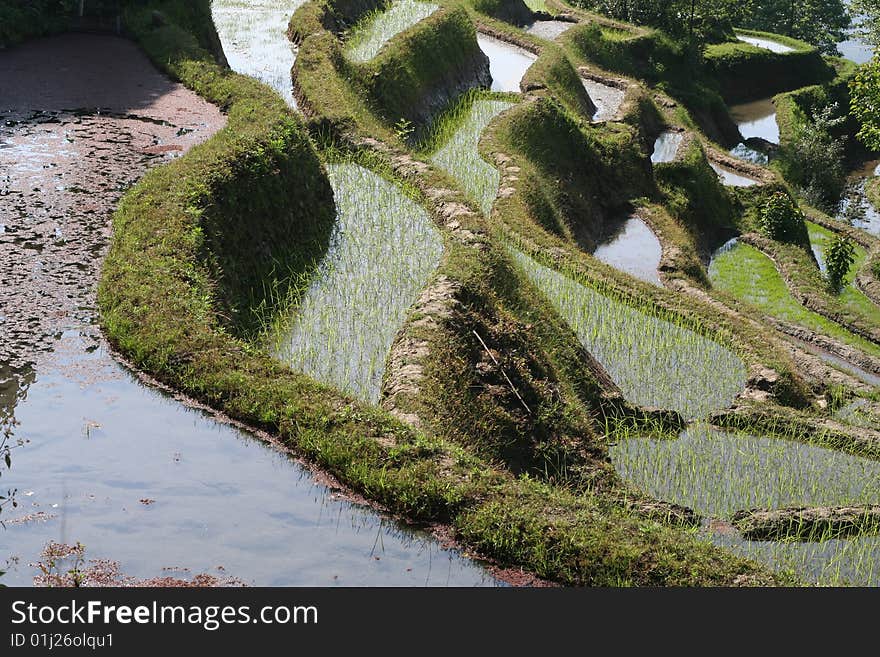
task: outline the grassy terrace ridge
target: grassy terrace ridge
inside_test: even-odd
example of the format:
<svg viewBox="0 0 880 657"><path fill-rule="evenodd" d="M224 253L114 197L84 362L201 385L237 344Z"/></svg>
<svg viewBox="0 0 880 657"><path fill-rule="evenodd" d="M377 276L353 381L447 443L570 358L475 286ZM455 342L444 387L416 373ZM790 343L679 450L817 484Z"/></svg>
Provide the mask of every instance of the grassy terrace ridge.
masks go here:
<svg viewBox="0 0 880 657"><path fill-rule="evenodd" d="M737 40L707 46L704 55L708 68L718 81L721 93L727 102L741 102L769 96L819 82L828 81L834 77L834 70L823 58L817 49L799 40L755 31L739 31L743 34L770 39L792 48L789 52L780 53Z"/></svg>
<svg viewBox="0 0 880 657"><path fill-rule="evenodd" d="M140 369L244 422L276 434L282 442L383 506L414 521L448 522L461 542L482 554L568 585L754 585L792 582L701 541L668 522L662 503L639 504L640 497L609 476L585 415L567 401L575 383L566 376L553 381L564 357L582 358L548 322L555 344L517 318L529 314L543 321L542 308L510 274L508 262L480 236L480 216L458 215L472 230L445 228L453 244L440 267L468 301L459 320L482 332L503 358L504 367L516 383L547 381L532 400L546 406L537 422L548 429L548 456L559 457L558 432L571 431L572 449L588 450L578 458L600 475L596 489L567 486L561 476L546 481L508 469L497 445L455 444L436 432L417 432L382 410L356 402L272 360L261 344L250 340L251 304L265 308L275 298L254 284L314 263L324 247L333 213L328 183L300 120L265 86L220 68L181 26L170 23L157 27L149 12L177 4L171 0L127 13L126 24L150 56L171 75L228 111L228 126L213 138L174 162L151 171L125 195L114 217L114 235L100 284L99 301L105 329L111 342ZM294 239L301 252L288 267L268 268L241 256L287 246ZM394 152L349 133L375 149L361 156L389 173L404 165ZM424 176L408 179L423 193L449 180L425 164ZM413 320L406 333L439 331L462 341L470 334L449 323L430 329ZM317 105L303 91L314 87L300 79L297 87L307 113ZM469 426L468 407L452 406L458 424ZM455 380L448 386L427 377L460 404ZM357 117L346 116L336 127L358 128ZM511 345L526 358L522 363L506 356ZM304 51L326 36L317 34L303 41ZM325 83L339 93L346 84L327 78ZM298 233L304 231L314 238L301 244ZM199 20L210 20L206 1ZM529 427L521 427L516 435L534 435ZM460 344L446 342L461 356ZM472 339L464 345L480 352ZM322 125L313 115L310 126Z"/></svg>
<svg viewBox="0 0 880 657"><path fill-rule="evenodd" d="M369 61L378 53L382 46L395 36L426 18L439 9L439 5L418 0L393 0L388 8L380 8L362 17L351 29L346 40L346 55L354 61L363 62Z"/></svg>

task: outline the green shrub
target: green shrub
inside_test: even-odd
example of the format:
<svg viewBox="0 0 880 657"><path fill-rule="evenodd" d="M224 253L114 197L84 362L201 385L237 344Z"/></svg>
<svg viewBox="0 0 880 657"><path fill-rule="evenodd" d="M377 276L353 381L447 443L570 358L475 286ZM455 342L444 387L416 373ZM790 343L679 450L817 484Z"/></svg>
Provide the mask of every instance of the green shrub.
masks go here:
<svg viewBox="0 0 880 657"><path fill-rule="evenodd" d="M847 274L855 259L855 248L852 240L847 237L838 234L834 238L825 255L826 267L826 274L829 286L835 293L839 293L843 288Z"/></svg>
<svg viewBox="0 0 880 657"><path fill-rule="evenodd" d="M777 192L770 197L761 208L759 223L761 232L766 236L777 241L795 243L805 227L804 216L789 196L782 192Z"/></svg>

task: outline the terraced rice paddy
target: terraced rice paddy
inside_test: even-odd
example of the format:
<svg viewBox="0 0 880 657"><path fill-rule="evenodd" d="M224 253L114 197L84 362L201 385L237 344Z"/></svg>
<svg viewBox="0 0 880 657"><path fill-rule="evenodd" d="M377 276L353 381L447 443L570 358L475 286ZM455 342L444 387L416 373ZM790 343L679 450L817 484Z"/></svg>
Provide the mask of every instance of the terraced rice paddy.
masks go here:
<svg viewBox="0 0 880 657"><path fill-rule="evenodd" d="M796 49L792 47L767 38L751 36L742 34L737 34L737 40L778 53L785 53L792 52Z"/></svg>
<svg viewBox="0 0 880 657"><path fill-rule="evenodd" d="M705 426L693 425L676 438L654 438L640 437L624 438L611 448L611 459L622 476L656 498L688 506L704 516L727 518L738 510L756 508L781 508L793 506L832 506L880 503L880 463L841 452L790 440L724 432Z"/></svg>
<svg viewBox="0 0 880 657"><path fill-rule="evenodd" d="M784 281L770 258L750 245L735 243L729 248L720 249L710 261L709 278L715 287L729 292L755 306L767 314L790 323L796 324L854 347L870 355L880 357L880 346L853 334L838 324L806 308L791 296Z"/></svg>
<svg viewBox="0 0 880 657"><path fill-rule="evenodd" d="M858 504L876 504L880 499L880 463L808 444L780 439L722 432L707 426L692 425L677 438L626 437L611 448L611 460L623 477L656 498L688 506L706 517L726 518L743 509ZM772 541L751 541L730 530L721 532L706 532L708 540L779 570L791 571L807 582L829 585L849 584L874 585L880 583L880 537L868 536L812 542Z"/></svg>
<svg viewBox="0 0 880 657"><path fill-rule="evenodd" d="M376 56L383 45L396 35L415 25L429 16L439 9L439 5L415 0L394 0L387 9L377 10L364 17L353 27L347 40L345 50L348 57L355 62L366 62Z"/></svg>
<svg viewBox="0 0 880 657"><path fill-rule="evenodd" d="M296 49L286 35L289 20L295 11L306 0L212 0L212 16L230 67L239 73L253 77L267 84L277 91L291 106L295 106L291 81L291 70L296 57Z"/></svg>
<svg viewBox="0 0 880 657"><path fill-rule="evenodd" d="M710 163L711 168L717 173L722 184L735 187L747 187L757 185L758 181L711 162Z"/></svg>
<svg viewBox="0 0 880 657"><path fill-rule="evenodd" d="M500 175L496 168L483 160L478 151L478 145L481 134L494 117L513 106L512 102L498 100L478 99L473 102L459 126L443 145L430 156L432 162L452 175L469 197L478 202L484 213L489 214L497 194L500 181Z"/></svg>
<svg viewBox="0 0 880 657"><path fill-rule="evenodd" d="M730 106L730 114L737 125L744 139L756 137L774 144L779 144L780 134L776 117L777 113L772 98L768 98L742 104Z"/></svg>
<svg viewBox="0 0 880 657"><path fill-rule="evenodd" d="M621 225L617 231L596 248L593 254L597 259L637 278L656 285L661 285L658 272L658 268L662 253L662 248L658 239L643 220L635 216L631 216Z"/></svg>
<svg viewBox="0 0 880 657"><path fill-rule="evenodd" d="M678 131L664 131L659 135L655 141L651 157L652 163L657 164L670 162L674 160L677 154L680 145L683 139L683 133Z"/></svg>
<svg viewBox="0 0 880 657"><path fill-rule="evenodd" d="M764 563L778 571L787 571L796 574L804 583L825 586L880 586L880 536L862 536L843 540L835 539L817 542L778 542L745 540L735 534L714 533L711 537L712 542L742 556Z"/></svg>
<svg viewBox="0 0 880 657"><path fill-rule="evenodd" d="M880 325L880 308L875 304L853 284L856 275L864 264L867 255L864 249L855 244L855 258L853 264L844 280L845 284L839 296L840 300L848 307L866 317L876 325ZM829 230L817 224L807 222L810 241L821 270L824 271L824 254L833 239L834 234Z"/></svg>
<svg viewBox="0 0 880 657"><path fill-rule="evenodd" d="M489 59L492 80L491 91L520 93L520 83L527 70L536 60L537 56L521 48L479 32L477 38L479 46Z"/></svg>
<svg viewBox="0 0 880 657"><path fill-rule="evenodd" d="M332 164L327 167L336 198L337 223L328 252L303 296L292 310L288 324L280 327L274 350L276 357L319 380L367 402L378 403L386 359L396 334L402 325L408 310L438 266L443 248L442 240L426 211L395 185L369 170L355 164Z"/></svg>
<svg viewBox="0 0 880 657"><path fill-rule="evenodd" d="M577 23L555 20L540 20L534 22L526 28L526 32L550 41L554 40Z"/></svg>
<svg viewBox="0 0 880 657"><path fill-rule="evenodd" d="M592 117L593 122L599 122L611 120L617 115L623 102L625 95L625 90L608 84L587 78L582 78L582 83L597 110Z"/></svg>
<svg viewBox="0 0 880 657"><path fill-rule="evenodd" d="M540 289L575 332L585 347L606 369L628 400L639 405L676 410L688 418L703 417L714 411L728 407L745 386L746 369L742 361L729 350L691 330L647 314L603 295L539 263L521 252L512 250L512 256L534 284Z"/></svg>

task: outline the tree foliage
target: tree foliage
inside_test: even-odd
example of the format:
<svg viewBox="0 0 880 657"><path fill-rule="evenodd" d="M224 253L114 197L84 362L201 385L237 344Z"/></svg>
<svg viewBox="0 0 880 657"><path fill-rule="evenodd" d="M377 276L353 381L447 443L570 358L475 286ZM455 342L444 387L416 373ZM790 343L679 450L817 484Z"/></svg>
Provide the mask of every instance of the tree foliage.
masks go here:
<svg viewBox="0 0 880 657"><path fill-rule="evenodd" d="M849 82L850 96L850 113L858 120L860 127L857 136L865 146L874 151L880 151L880 59L876 56L871 61L861 66Z"/></svg>
<svg viewBox="0 0 880 657"><path fill-rule="evenodd" d="M855 255L855 249L852 240L847 237L840 235L836 235L825 254L826 274L829 286L835 293L840 293L844 285L846 277L854 261Z"/></svg>
<svg viewBox="0 0 880 657"><path fill-rule="evenodd" d="M595 10L614 18L661 29L674 37L688 37L701 41L720 41L731 35L732 26L779 33L806 41L826 53L836 53L836 44L843 39L851 22L844 0L576 0L578 4ZM880 0L865 0L879 4Z"/></svg>
<svg viewBox="0 0 880 657"><path fill-rule="evenodd" d="M804 226L804 216L789 196L783 192L776 192L766 200L760 211L760 230L766 236L777 241L788 242L796 241Z"/></svg>
<svg viewBox="0 0 880 657"><path fill-rule="evenodd" d="M843 162L845 149L844 141L833 134L833 130L842 124L846 116L840 116L840 109L836 102L812 111L811 118L798 128L792 139L783 146L780 157L787 179L797 186L800 192L810 204L827 211L832 211L837 205L845 184L846 176Z"/></svg>

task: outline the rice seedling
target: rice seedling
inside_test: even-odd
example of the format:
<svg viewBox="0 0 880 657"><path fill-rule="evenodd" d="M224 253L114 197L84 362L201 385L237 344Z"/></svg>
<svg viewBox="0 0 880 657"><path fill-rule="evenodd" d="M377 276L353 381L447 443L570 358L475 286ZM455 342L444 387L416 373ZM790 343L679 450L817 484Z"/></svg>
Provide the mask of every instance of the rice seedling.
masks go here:
<svg viewBox="0 0 880 657"><path fill-rule="evenodd" d="M734 533L713 533L709 539L713 543L745 557L761 562L778 571L794 572L804 583L825 586L880 586L880 536L861 536L849 539L834 539L805 542L790 542L754 541L743 539Z"/></svg>
<svg viewBox="0 0 880 657"><path fill-rule="evenodd" d="M459 104L448 113L437 127L432 129L432 134L425 142L437 144L443 139L444 143L429 157L432 162L449 173L457 181L468 196L479 203L484 213L489 214L497 194L501 176L494 166L483 160L478 151L478 142L483 131L494 117L513 106L511 102L494 99L476 99L470 97ZM456 126L453 131L450 126Z"/></svg>
<svg viewBox="0 0 880 657"><path fill-rule="evenodd" d="M306 0L212 0L212 16L230 67L236 72L253 77L270 86L278 92L290 106L295 107L291 78L291 70L296 57L296 49L286 35L289 20L294 12Z"/></svg>
<svg viewBox="0 0 880 657"><path fill-rule="evenodd" d="M675 410L688 418L704 417L713 411L728 407L746 384L746 368L741 359L729 350L695 331L663 318L643 312L603 294L537 262L521 252L511 249L513 258L571 326L585 347L606 369L628 400L636 404Z"/></svg>
<svg viewBox="0 0 880 657"><path fill-rule="evenodd" d="M877 416L868 411L869 402L866 399L858 398L842 406L834 412L833 417L838 420L856 426L873 429L877 429L880 425L880 421Z"/></svg>
<svg viewBox="0 0 880 657"><path fill-rule="evenodd" d="M794 506L835 506L880 503L880 462L799 441L718 431L707 426L694 424L677 438L621 437L610 451L612 462L623 477L657 498L688 506L704 516L729 517L740 509L763 508L773 509Z"/></svg>
<svg viewBox="0 0 880 657"><path fill-rule="evenodd" d="M389 5L368 13L355 24L347 37L345 50L347 57L356 62L366 62L376 56L383 45L398 34L428 17L439 9L439 5L415 0L396 0Z"/></svg>
<svg viewBox="0 0 880 657"><path fill-rule="evenodd" d="M880 357L880 346L852 333L836 323L808 309L791 296L785 283L771 259L754 247L737 242L714 255L709 266L709 278L715 287L724 290L757 307L768 315L799 325L854 347L868 354Z"/></svg>
<svg viewBox="0 0 880 657"><path fill-rule="evenodd" d="M867 255L866 251L856 243L854 251L854 261L843 281L843 285L838 298L848 307L870 319L875 325L880 325L880 308L875 304L853 284L856 275L863 266ZM819 264L820 270L825 271L824 260L824 254L834 238L835 233L817 224L807 221L807 225L810 242L814 253Z"/></svg>
<svg viewBox="0 0 880 657"><path fill-rule="evenodd" d="M371 403L378 403L387 354L408 310L439 264L443 248L442 240L426 211L392 183L359 164L328 164L328 172L335 195L338 217L330 247L303 296L295 303L288 318L275 329L274 352L277 358L323 382Z"/></svg>

